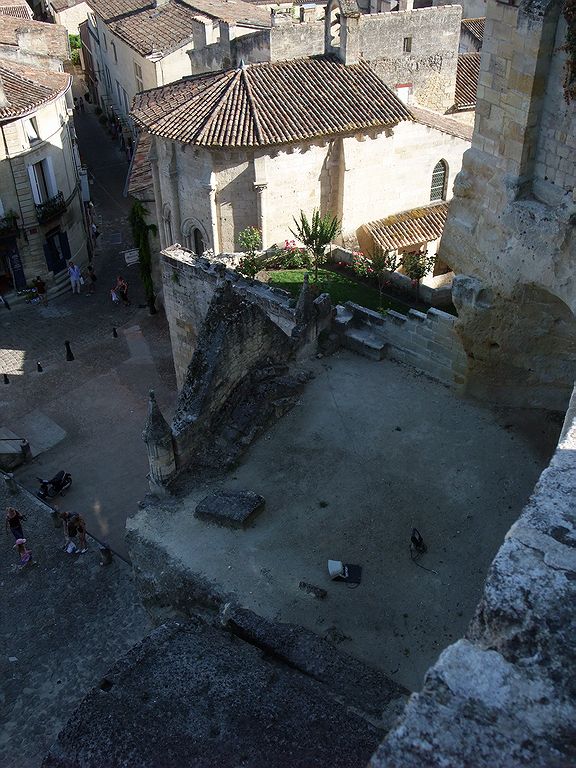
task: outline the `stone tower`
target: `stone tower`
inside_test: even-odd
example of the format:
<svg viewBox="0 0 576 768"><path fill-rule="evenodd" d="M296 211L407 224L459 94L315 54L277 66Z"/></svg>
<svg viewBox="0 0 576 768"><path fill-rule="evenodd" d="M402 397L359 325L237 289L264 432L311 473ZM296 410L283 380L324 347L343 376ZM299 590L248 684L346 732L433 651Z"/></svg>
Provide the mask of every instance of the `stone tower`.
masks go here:
<svg viewBox="0 0 576 768"><path fill-rule="evenodd" d="M576 274L573 267L576 254L576 85L574 81L576 51L569 49L568 40L575 40L575 30L568 36L569 0L514 0L509 4L488 0L478 93L476 120L472 148L465 154L463 168L457 179L441 246L442 255L458 275L454 284L454 299L459 315L457 329L468 356L467 390L473 394L498 402L565 410L576 375Z"/></svg>
<svg viewBox="0 0 576 768"><path fill-rule="evenodd" d="M173 445L172 433L156 402L154 391L150 390L149 397L148 418L142 436L147 448L150 472L148 477L151 491L157 495L166 493L166 484L174 475L176 471L175 455Z"/></svg>

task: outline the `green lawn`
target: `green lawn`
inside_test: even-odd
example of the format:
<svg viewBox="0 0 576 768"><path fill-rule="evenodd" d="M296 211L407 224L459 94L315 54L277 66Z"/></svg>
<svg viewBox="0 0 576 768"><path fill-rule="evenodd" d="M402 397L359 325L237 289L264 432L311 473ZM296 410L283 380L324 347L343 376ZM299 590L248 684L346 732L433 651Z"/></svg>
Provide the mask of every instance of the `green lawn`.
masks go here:
<svg viewBox="0 0 576 768"><path fill-rule="evenodd" d="M318 284L321 292L325 292L329 294L334 305L343 304L347 301L351 301L367 308L378 311L395 310L407 315L408 306L398 303L384 296L380 302L379 291L350 279L341 273L320 269L318 273ZM267 272L269 285L288 291L296 298L299 294L305 272L309 271L311 281L314 275L308 270L280 270Z"/></svg>

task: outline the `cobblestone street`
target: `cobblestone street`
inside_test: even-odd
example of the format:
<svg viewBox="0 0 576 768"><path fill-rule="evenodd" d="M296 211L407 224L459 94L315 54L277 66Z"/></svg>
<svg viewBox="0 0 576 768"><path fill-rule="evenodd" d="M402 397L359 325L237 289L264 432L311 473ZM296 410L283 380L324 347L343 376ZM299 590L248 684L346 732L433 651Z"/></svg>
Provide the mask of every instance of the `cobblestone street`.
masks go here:
<svg viewBox="0 0 576 768"><path fill-rule="evenodd" d="M82 555L68 555L61 549L64 542L62 529L54 528L50 511L43 505L24 493L11 496L1 481L0 500L3 511L9 503L27 516L23 525L28 547L32 550L35 564L20 569L12 535L2 533L2 557L0 561L0 583L4 594L0 618L0 709L2 713L2 727L0 731L0 765L4 768L37 768L60 730L88 690L98 683L115 660L148 632L149 624L132 582L130 567L116 557L111 565L101 566L97 545L90 540L88 551Z"/></svg>
<svg viewBox="0 0 576 768"><path fill-rule="evenodd" d="M89 110L74 117L83 162L88 167L96 220L102 234L92 263L98 278L96 294L74 295L69 291L51 297L47 306L15 302L10 311L0 306L0 370L10 381L0 389L0 426L30 441L35 460L14 471L19 482L33 493L37 487L36 476L51 476L64 467L73 474L73 485L65 499L55 499L62 509L78 511L86 518L89 532L125 556L124 522L146 492L147 459L141 435L146 416L148 389L153 386L168 416L175 397L175 380L166 321L162 313L150 316L144 304L137 265L127 267L122 252L132 246L127 217L131 202L122 195L129 163L124 154L105 132ZM49 510L24 491L12 497L0 481L0 505L12 504L28 516L23 528L37 564L20 570L11 534L3 535L0 579L5 596L0 617L0 656L2 728L0 735L0 767L37 768L56 735L90 687L96 685L115 660L148 632L149 624L133 585L130 566L117 556L110 566L101 567L97 543L92 538L86 554L73 556L64 554L62 529L55 529ZM113 306L109 292L119 272L129 281L132 306ZM66 362L64 341L70 341L75 360Z"/></svg>
<svg viewBox="0 0 576 768"><path fill-rule="evenodd" d="M88 168L96 221L101 232L93 263L98 280L96 294L73 295L70 290L50 298L48 306L18 302L9 310L0 306L0 373L7 374L9 383L0 389L0 427L30 441L35 461L16 470L17 479L32 491L37 486L37 476L52 476L63 467L72 473L74 482L65 504L86 516L90 531L124 554L124 521L147 491L147 458L141 434L146 418L148 390L154 387L159 403L169 418L177 394L167 325L163 313L151 316L144 304L137 264L127 267L122 252L133 246L127 217L131 203L123 194L128 166L126 156L100 125L95 115L88 110L74 117L83 164ZM131 306L113 305L109 292L119 273L128 280ZM69 340L75 359L66 362L65 342ZM36 371L39 362L44 372Z"/></svg>

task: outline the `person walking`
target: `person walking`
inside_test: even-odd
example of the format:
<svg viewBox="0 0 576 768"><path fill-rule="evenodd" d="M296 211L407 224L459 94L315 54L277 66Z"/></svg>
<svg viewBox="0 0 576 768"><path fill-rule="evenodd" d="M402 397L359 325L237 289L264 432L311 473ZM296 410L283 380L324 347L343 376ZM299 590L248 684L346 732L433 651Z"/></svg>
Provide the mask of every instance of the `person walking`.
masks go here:
<svg viewBox="0 0 576 768"><path fill-rule="evenodd" d="M65 551L69 554L74 554L78 552L83 553L87 551L86 542L86 524L83 518L77 513L65 512L61 512L60 517L63 522L63 526L65 542ZM79 541L79 550L75 540L78 535Z"/></svg>
<svg viewBox="0 0 576 768"><path fill-rule="evenodd" d="M87 270L88 274L87 278L88 282L88 288L87 292L91 295L95 293L96 289L96 283L97 277L92 266L93 265L88 265Z"/></svg>
<svg viewBox="0 0 576 768"><path fill-rule="evenodd" d="M114 290L117 295L125 306L132 305L128 297L128 284L126 280L120 275L118 275L116 284L113 290Z"/></svg>
<svg viewBox="0 0 576 768"><path fill-rule="evenodd" d="M68 267L68 271L72 288L73 295L75 293L80 294L81 280L81 271L78 265L77 265L72 261L70 261Z"/></svg>
<svg viewBox="0 0 576 768"><path fill-rule="evenodd" d="M5 532L8 533L8 528L10 530L16 540L25 538L22 527L22 521L26 519L26 516L22 515L13 507L8 507L6 511L5 526Z"/></svg>
<svg viewBox="0 0 576 768"><path fill-rule="evenodd" d="M32 563L32 551L26 547L27 540L24 538L18 538L12 548L16 549L19 557L20 565L22 567Z"/></svg>

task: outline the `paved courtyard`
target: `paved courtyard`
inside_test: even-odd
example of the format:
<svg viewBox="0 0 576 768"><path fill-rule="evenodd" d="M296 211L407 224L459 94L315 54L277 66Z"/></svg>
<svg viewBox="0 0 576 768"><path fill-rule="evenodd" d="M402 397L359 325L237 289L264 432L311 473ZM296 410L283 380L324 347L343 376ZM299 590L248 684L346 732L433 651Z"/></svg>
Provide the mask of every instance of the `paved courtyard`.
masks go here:
<svg viewBox="0 0 576 768"><path fill-rule="evenodd" d="M186 499L141 511L128 525L136 531L134 557L142 543L144 577L154 570L160 583L163 569L173 568L192 582L186 594L205 594L207 585L224 600L237 601L260 615L302 625L338 643L340 648L376 666L402 685L416 691L440 651L463 634L476 606L487 570L509 527L519 515L557 442L559 419L537 412L492 410L457 397L450 389L392 361L374 362L343 351L331 357L305 363L315 372L298 405L251 447L237 468L218 482L201 482ZM196 504L216 488L231 490L249 489L265 497L266 507L247 530L229 530L198 520L193 515ZM362 581L359 587L330 581L327 570L328 558L362 566ZM410 560L409 546L412 526L420 530L430 550L417 565ZM327 590L326 599L317 599L298 588L301 580ZM152 541L158 555L151 566L147 546Z"/></svg>

